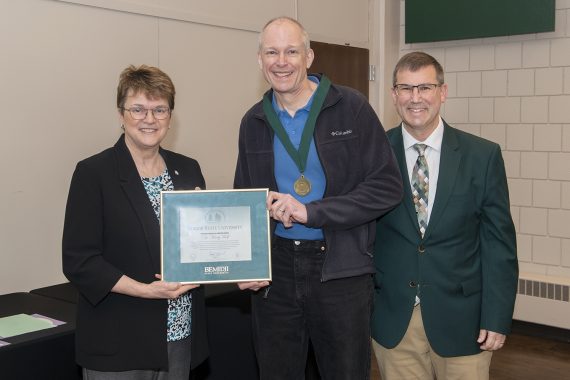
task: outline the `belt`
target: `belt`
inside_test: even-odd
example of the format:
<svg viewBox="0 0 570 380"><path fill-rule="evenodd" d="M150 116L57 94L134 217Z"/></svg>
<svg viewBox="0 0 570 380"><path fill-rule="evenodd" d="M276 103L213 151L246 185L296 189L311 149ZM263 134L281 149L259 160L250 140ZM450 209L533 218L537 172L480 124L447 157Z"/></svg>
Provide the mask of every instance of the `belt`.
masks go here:
<svg viewBox="0 0 570 380"><path fill-rule="evenodd" d="M302 240L288 239L276 236L275 236L273 240L273 245L293 250L315 250L324 252L326 250L326 246L325 241L317 240Z"/></svg>

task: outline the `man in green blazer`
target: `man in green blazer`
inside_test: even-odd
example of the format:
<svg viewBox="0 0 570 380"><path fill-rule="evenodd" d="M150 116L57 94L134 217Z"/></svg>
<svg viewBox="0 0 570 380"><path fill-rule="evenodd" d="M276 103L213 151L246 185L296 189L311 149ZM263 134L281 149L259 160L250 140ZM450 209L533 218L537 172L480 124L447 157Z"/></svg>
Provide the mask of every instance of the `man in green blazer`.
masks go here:
<svg viewBox="0 0 570 380"><path fill-rule="evenodd" d="M375 302L372 323L373 344L383 380L404 379L488 379L492 351L502 348L510 328L515 299L518 273L515 230L510 213L506 176L500 148L497 144L450 127L440 116L439 111L448 94L441 65L427 53L414 52L402 57L394 69L392 96L397 111L402 120L402 125L387 132L397 158L404 183L404 199L398 207L379 220L375 250Z"/></svg>

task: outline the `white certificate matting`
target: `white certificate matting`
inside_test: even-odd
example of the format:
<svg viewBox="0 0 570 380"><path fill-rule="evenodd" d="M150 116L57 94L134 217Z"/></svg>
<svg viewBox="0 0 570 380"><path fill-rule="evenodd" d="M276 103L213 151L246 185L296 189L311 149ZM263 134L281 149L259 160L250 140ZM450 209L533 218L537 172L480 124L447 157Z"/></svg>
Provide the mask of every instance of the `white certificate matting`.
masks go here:
<svg viewBox="0 0 570 380"><path fill-rule="evenodd" d="M248 261L252 260L251 249L250 207L244 206L230 207L180 208L180 253L181 263L221 262L228 261Z"/></svg>

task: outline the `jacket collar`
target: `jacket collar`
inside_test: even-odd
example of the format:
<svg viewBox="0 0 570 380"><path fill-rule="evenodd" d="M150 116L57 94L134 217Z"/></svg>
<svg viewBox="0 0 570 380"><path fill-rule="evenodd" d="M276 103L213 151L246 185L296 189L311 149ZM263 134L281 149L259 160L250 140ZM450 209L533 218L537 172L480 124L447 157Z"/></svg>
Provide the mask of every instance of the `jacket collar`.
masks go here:
<svg viewBox="0 0 570 380"><path fill-rule="evenodd" d="M444 121L444 131L440 161L439 176L437 184L437 190L433 208L430 217L430 221L427 228L425 238L428 238L430 233L437 225L442 218L445 208L452 193L462 158L459 147L456 130L451 127Z"/></svg>
<svg viewBox="0 0 570 380"><path fill-rule="evenodd" d="M326 97L323 105L322 109L325 109L337 103L342 97L342 95L338 89L332 84ZM253 112L253 116L257 118L266 120L265 114L264 114L262 106L262 100L254 106ZM264 96L267 94L271 99L273 95L273 89L269 89L269 90L265 92ZM322 74L315 74L311 73L310 76L314 76L321 80Z"/></svg>

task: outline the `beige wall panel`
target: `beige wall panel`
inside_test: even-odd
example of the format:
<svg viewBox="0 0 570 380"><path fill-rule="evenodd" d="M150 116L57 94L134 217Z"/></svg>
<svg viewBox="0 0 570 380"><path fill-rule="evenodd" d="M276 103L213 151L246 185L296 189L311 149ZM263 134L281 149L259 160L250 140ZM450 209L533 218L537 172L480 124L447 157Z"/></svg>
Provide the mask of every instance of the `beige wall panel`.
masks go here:
<svg viewBox="0 0 570 380"><path fill-rule="evenodd" d="M172 0L19 0L5 2L0 18L0 68L2 89L0 93L4 132L0 144L0 167L5 178L0 187L2 210L0 221L0 293L29 290L65 281L61 271L61 238L65 205L71 175L77 162L112 145L120 134L115 102L118 75L127 65L144 63L161 67L173 78L178 91L172 129L164 146L194 157L201 163L209 188L228 188L232 186L237 150L237 135L241 117L267 88L256 62L257 32L268 19L280 15L297 16L299 0L252 0L247 2ZM333 43L348 42L355 46L366 47L368 39L367 1L359 0L357 5L336 0L328 5L326 21L321 15L321 7L304 0L304 22L314 38Z"/></svg>
<svg viewBox="0 0 570 380"><path fill-rule="evenodd" d="M250 0L246 1L224 0L210 0L206 1L200 0L129 0L58 0L66 2L82 4L111 9L135 13L158 16L163 18L167 18L252 31L258 31L269 18L284 15L295 17L296 0Z"/></svg>
<svg viewBox="0 0 570 380"><path fill-rule="evenodd" d="M3 135L0 141L0 168L4 179L0 188L2 211L0 219L0 240L2 247L0 258L0 292L22 291L60 282L64 279L61 273L61 238L65 203L70 179L76 162L114 143L119 131L115 102L115 91L119 72L129 63L146 63L157 64L157 19L44 0L20 0L6 2L0 15L0 39L2 86L0 101L2 105Z"/></svg>
<svg viewBox="0 0 570 380"><path fill-rule="evenodd" d="M260 99L267 87L257 64L257 33L229 29L163 19L160 24L160 57L161 67L171 75L177 89L177 96L172 128L164 145L169 148L197 159L200 163L209 189L232 188L237 154L237 138L240 121L245 112Z"/></svg>
<svg viewBox="0 0 570 380"><path fill-rule="evenodd" d="M306 28L311 38L317 41L338 44L349 44L356 47L369 48L369 25L368 21L369 15L369 0L355 0L351 1L341 0L330 0L325 2L310 0L298 0L298 19Z"/></svg>

